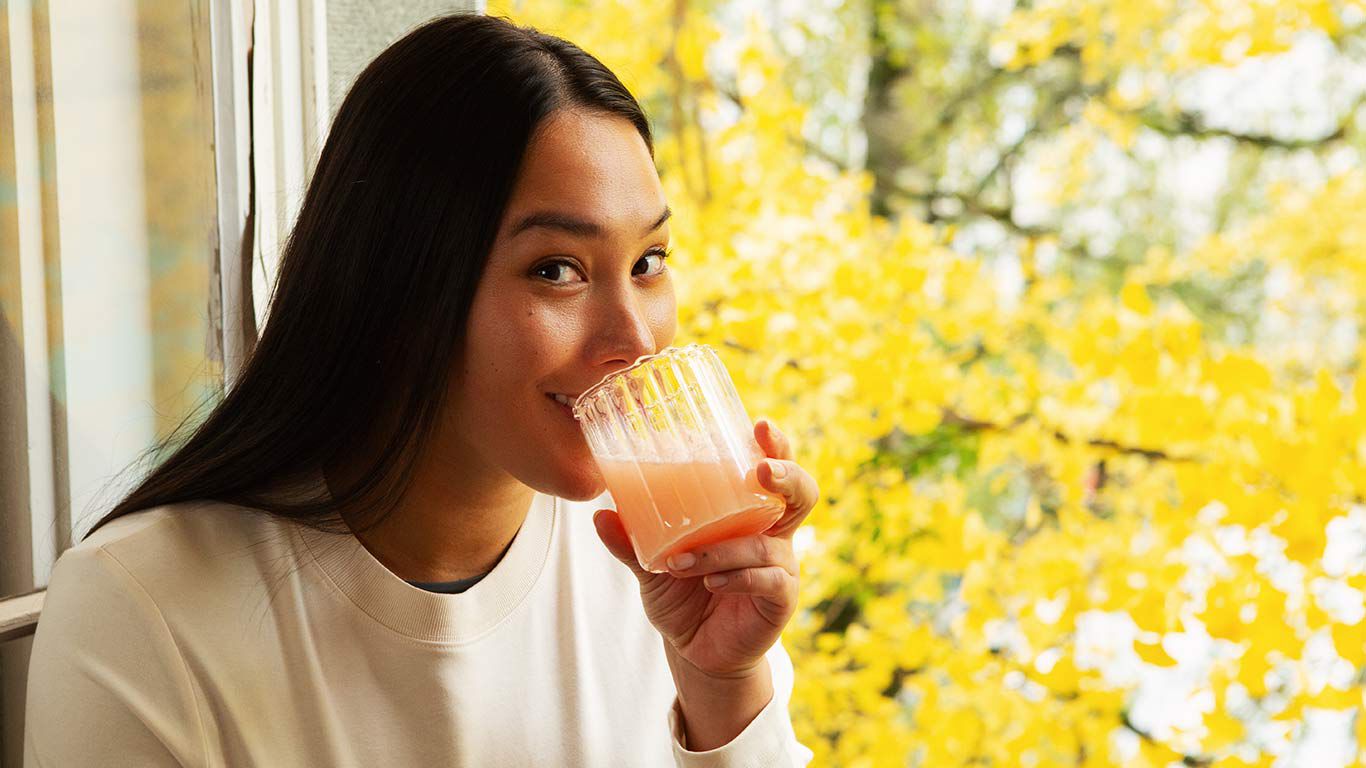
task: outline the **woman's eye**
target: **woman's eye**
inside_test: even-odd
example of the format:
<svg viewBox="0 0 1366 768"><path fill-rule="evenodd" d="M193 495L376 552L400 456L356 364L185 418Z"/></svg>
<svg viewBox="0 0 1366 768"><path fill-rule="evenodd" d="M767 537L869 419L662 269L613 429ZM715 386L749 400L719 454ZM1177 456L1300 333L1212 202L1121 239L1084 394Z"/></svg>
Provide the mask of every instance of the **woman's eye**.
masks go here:
<svg viewBox="0 0 1366 768"><path fill-rule="evenodd" d="M553 283L565 283L573 281L563 281L558 278L567 273L577 273L577 267L571 262L564 260L553 260L537 267L532 271L533 276L541 277ZM670 251L660 248L656 248L647 252L636 264L648 263L648 258L653 257L658 260L658 267L652 272L641 272L633 269L633 275L639 275L658 276L665 271L665 261L670 255Z"/></svg>
<svg viewBox="0 0 1366 768"><path fill-rule="evenodd" d="M672 253L668 250L656 248L646 253L642 260L643 261L652 255L657 258L659 262L659 267L655 272L650 274L656 275L661 274L665 269L665 262ZM638 261L637 264L642 263Z"/></svg>
<svg viewBox="0 0 1366 768"><path fill-rule="evenodd" d="M563 274L566 270L571 272L575 270L574 266L569 262L561 260L555 260L539 266L533 270L533 275L539 276L543 276L548 272L553 272L559 274ZM557 283L562 281L552 278L547 278L552 282Z"/></svg>

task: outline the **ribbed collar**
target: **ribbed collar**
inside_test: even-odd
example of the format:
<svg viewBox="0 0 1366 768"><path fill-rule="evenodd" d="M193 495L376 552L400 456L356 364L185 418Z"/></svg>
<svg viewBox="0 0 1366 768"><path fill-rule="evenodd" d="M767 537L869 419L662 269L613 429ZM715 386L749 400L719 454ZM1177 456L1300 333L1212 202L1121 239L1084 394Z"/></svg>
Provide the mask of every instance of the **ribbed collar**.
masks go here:
<svg viewBox="0 0 1366 768"><path fill-rule="evenodd" d="M527 597L546 565L559 513L558 497L536 492L524 522L504 556L484 578L461 594L444 594L427 591L406 582L376 559L353 534L327 534L302 525L293 526L304 556L312 559L333 583L360 610L383 625L407 637L426 642L460 645L476 642L503 621ZM307 482L331 499L322 471L316 471Z"/></svg>

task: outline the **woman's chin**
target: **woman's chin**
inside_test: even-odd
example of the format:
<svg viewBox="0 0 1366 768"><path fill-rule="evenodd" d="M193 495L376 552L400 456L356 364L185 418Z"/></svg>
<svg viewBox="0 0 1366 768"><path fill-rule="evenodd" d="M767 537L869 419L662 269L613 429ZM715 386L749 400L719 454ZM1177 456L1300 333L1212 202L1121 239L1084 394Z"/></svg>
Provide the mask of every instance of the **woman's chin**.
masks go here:
<svg viewBox="0 0 1366 768"><path fill-rule="evenodd" d="M562 492L558 494L560 497L570 501L581 502L592 500L602 495L607 489L605 485L600 483L592 486L581 486L577 485L568 487Z"/></svg>
<svg viewBox="0 0 1366 768"><path fill-rule="evenodd" d="M559 480L559 488L553 494L567 500L579 502L591 500L598 497L607 491L607 486L591 456L586 461L587 467L580 463L575 471Z"/></svg>

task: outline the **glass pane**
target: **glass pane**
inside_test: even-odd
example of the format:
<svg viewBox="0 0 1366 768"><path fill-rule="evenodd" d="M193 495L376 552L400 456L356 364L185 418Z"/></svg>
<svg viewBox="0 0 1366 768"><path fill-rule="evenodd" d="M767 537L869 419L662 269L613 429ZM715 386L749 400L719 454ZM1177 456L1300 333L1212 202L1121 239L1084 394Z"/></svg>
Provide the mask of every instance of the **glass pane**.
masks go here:
<svg viewBox="0 0 1366 768"><path fill-rule="evenodd" d="M7 5L7 23L0 155L0 354L4 355L3 423L4 499L29 502L0 506L7 568L0 568L0 595L21 592L45 582L52 555L78 537L117 500L134 476L118 474L201 403L219 397L222 362L207 359L210 303L217 241L208 0L185 3L59 2Z"/></svg>

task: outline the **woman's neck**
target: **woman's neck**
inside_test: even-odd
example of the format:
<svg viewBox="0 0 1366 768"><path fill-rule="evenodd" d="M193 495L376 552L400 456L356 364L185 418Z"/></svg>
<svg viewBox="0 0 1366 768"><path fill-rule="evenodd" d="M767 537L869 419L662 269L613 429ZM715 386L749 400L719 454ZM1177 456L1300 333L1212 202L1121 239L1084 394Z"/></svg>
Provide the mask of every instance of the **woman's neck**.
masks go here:
<svg viewBox="0 0 1366 768"><path fill-rule="evenodd" d="M469 578L490 572L503 555L522 525L536 492L501 469L484 463L473 450L438 450L435 444L417 464L411 486L393 513L376 526L356 535L365 548L391 572L407 581L440 582ZM323 468L330 488L337 490L358 480L364 466L331 464ZM344 509L340 512L350 525L351 519Z"/></svg>

